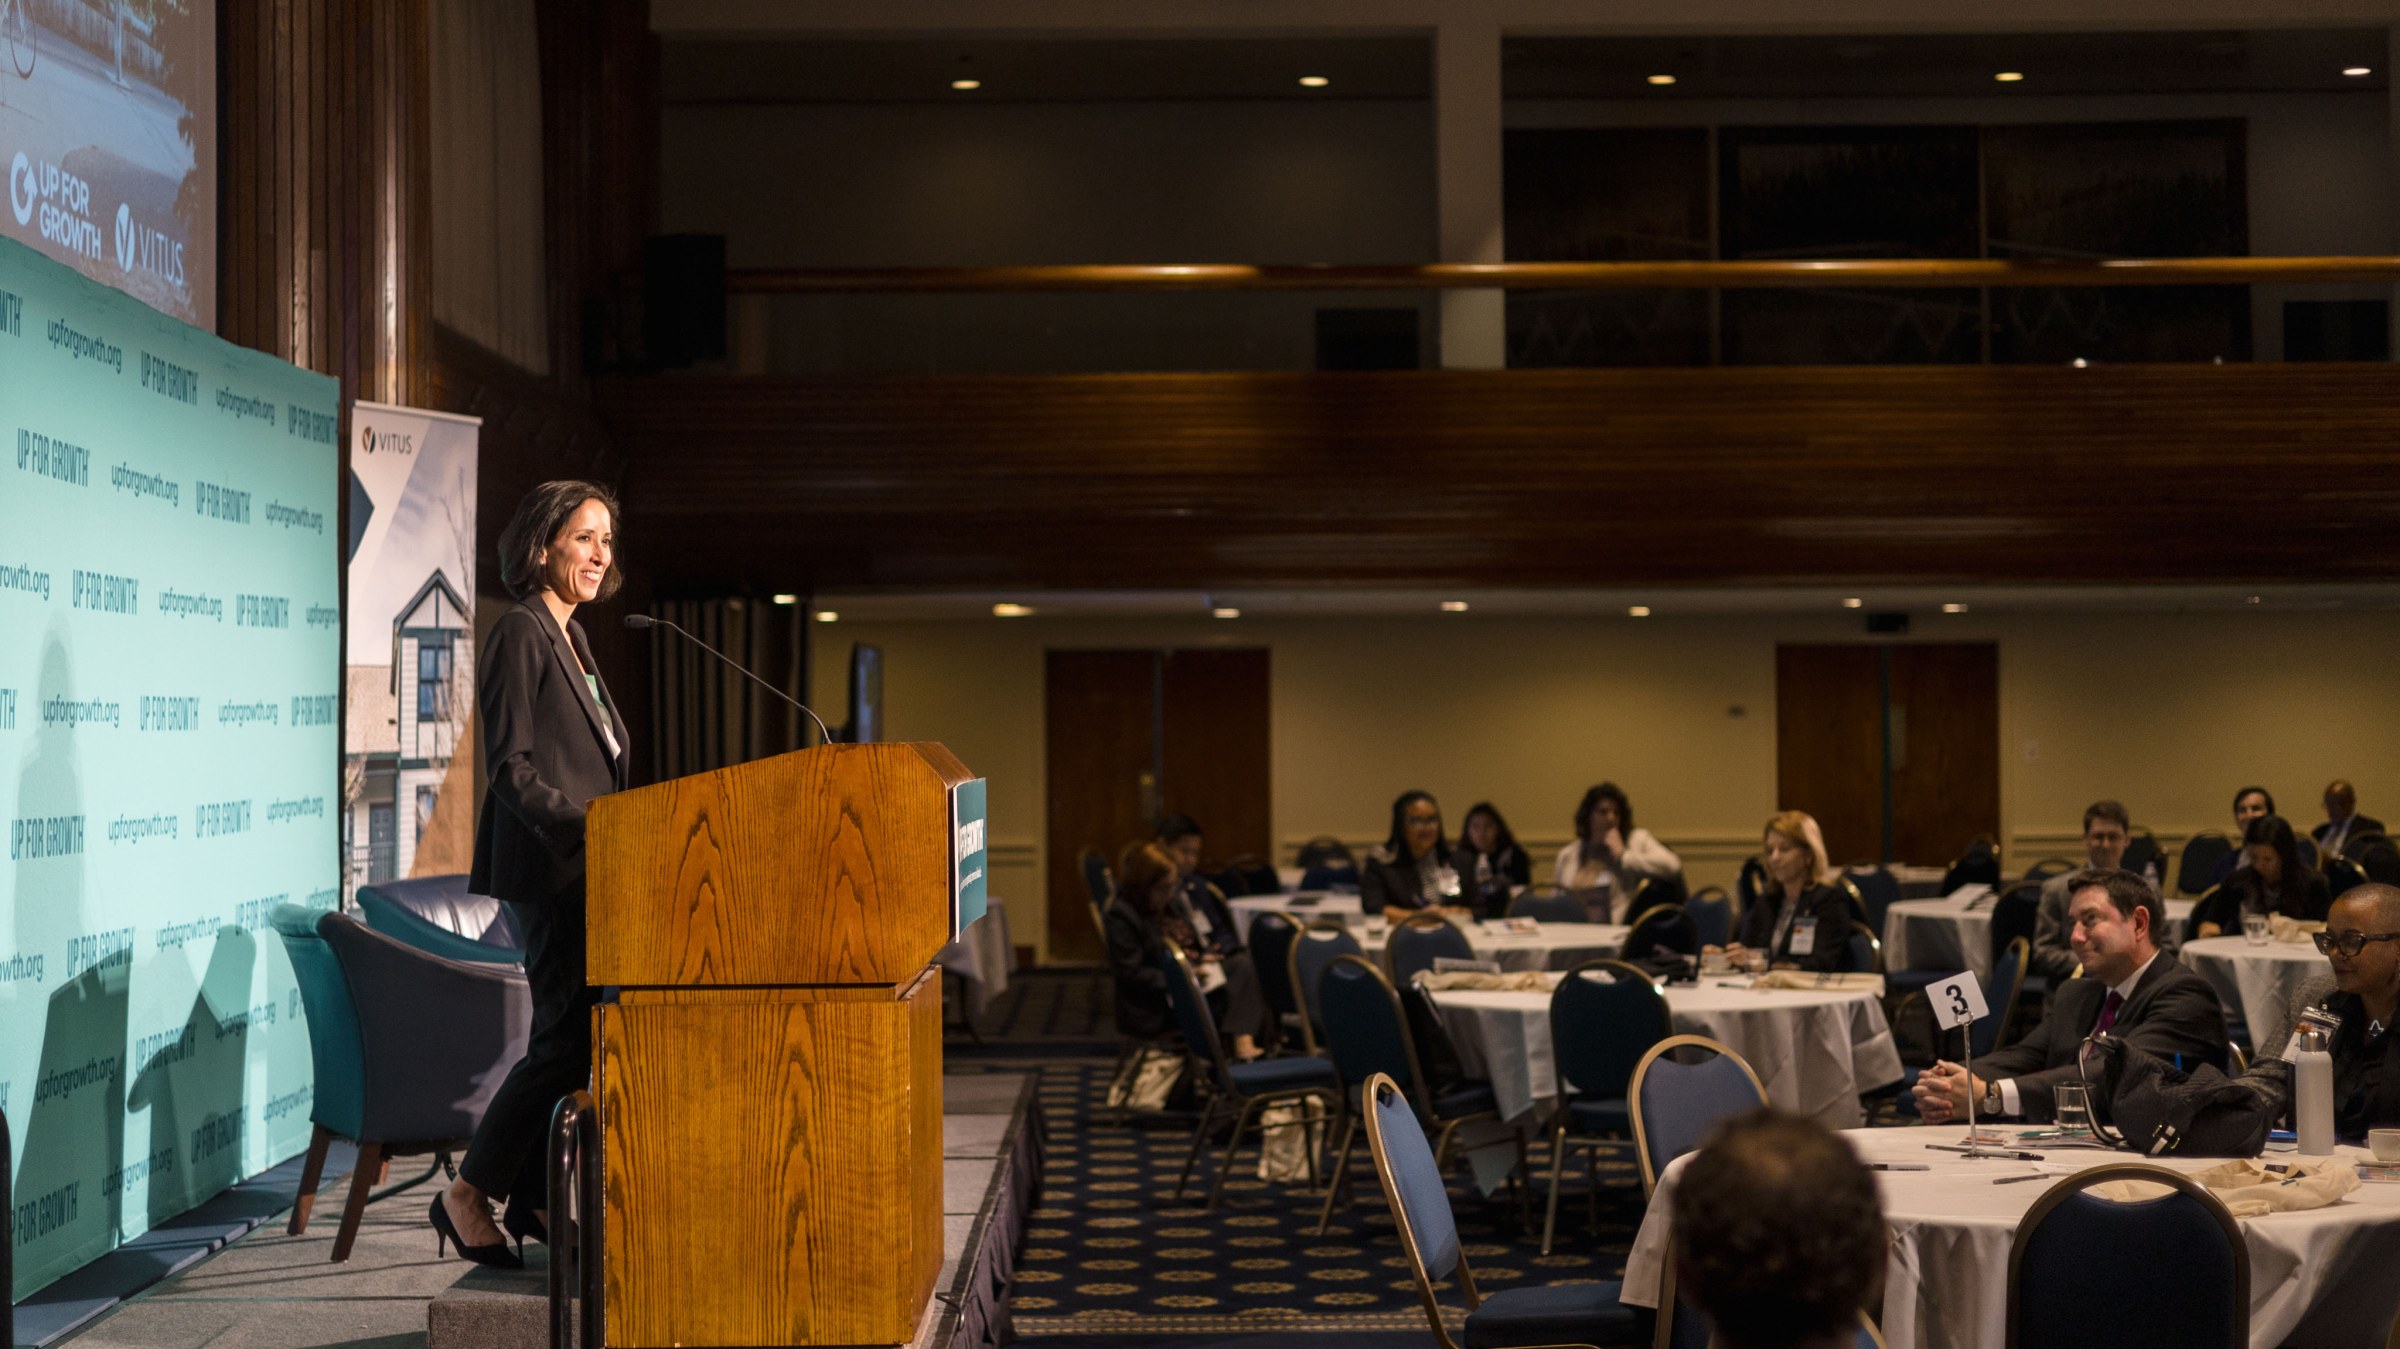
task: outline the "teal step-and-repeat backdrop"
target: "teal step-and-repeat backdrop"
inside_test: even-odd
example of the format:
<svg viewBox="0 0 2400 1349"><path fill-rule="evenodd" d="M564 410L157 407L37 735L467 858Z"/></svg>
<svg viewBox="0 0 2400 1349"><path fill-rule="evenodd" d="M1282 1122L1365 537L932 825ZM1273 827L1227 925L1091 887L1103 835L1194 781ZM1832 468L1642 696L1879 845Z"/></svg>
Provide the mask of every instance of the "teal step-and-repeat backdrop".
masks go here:
<svg viewBox="0 0 2400 1349"><path fill-rule="evenodd" d="M335 907L340 879L338 396L336 383L183 325L8 240L0 240L0 826L0 1104L11 1125L16 1299L246 1176L304 1149L310 1130L310 1052L290 967L265 916L283 902Z"/></svg>

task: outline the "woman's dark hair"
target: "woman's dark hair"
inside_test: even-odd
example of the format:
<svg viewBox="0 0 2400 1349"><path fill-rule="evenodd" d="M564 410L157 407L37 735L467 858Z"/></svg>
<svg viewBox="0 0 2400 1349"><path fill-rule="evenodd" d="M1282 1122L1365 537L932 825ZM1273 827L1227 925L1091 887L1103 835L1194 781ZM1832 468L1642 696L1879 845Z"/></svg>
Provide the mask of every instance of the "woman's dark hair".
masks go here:
<svg viewBox="0 0 2400 1349"><path fill-rule="evenodd" d="M579 507L587 500L597 500L607 509L612 535L622 514L613 493L602 485L582 480L555 480L538 485L523 498L499 537L498 551L502 584L520 600L540 590L544 580L543 555ZM612 546L610 565L600 584L596 598L604 601L616 594L622 582Z"/></svg>
<svg viewBox="0 0 2400 1349"><path fill-rule="evenodd" d="M1178 813L1171 813L1161 818L1154 832L1155 841L1170 846L1182 839L1191 836L1205 836L1203 829L1191 816Z"/></svg>
<svg viewBox="0 0 2400 1349"><path fill-rule="evenodd" d="M2272 849L2277 856L2282 874L2278 884L2279 893L2286 895L2306 895L2315 871L2300 856L2295 832L2287 821L2278 815L2271 814L2254 820L2244 829L2243 847L2263 845Z"/></svg>
<svg viewBox="0 0 2400 1349"><path fill-rule="evenodd" d="M1488 802L1478 802L1468 810L1462 824L1462 844L1470 840L1472 822L1478 814L1489 816L1493 822L1497 835L1495 854L1504 854L1517 846L1512 831L1494 805Z"/></svg>
<svg viewBox="0 0 2400 1349"><path fill-rule="evenodd" d="M1400 795L1392 804L1390 829L1385 848L1395 861L1406 861L1410 856L1405 837L1405 815L1409 806L1420 800L1434 806L1437 814L1437 837L1431 856L1446 858L1452 848L1440 824L1438 803L1430 793L1422 790L1411 790Z"/></svg>
<svg viewBox="0 0 2400 1349"><path fill-rule="evenodd" d="M1612 800L1616 807L1620 834L1630 839L1634 826L1633 815L1629 800L1623 790L1613 783L1605 781L1587 790L1576 811L1574 825L1577 838L1587 843L1591 842L1590 816L1597 803L1604 799Z"/></svg>
<svg viewBox="0 0 2400 1349"><path fill-rule="evenodd" d="M2275 816L2277 811L2273 796L2262 786L2247 786L2238 790L2233 800L2233 809L2238 812L2243 798L2254 793L2259 795L2263 798L2268 816Z"/></svg>

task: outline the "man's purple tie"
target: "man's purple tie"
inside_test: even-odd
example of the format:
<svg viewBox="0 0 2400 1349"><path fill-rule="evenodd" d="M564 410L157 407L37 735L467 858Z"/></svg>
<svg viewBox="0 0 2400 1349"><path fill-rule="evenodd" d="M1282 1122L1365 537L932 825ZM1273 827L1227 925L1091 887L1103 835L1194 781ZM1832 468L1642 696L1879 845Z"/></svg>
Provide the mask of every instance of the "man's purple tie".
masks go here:
<svg viewBox="0 0 2400 1349"><path fill-rule="evenodd" d="M2112 989L2107 995L2092 1032L2098 1034L2111 1030L2117 1021L2118 1014L2124 1002L2124 998L2121 993Z"/></svg>

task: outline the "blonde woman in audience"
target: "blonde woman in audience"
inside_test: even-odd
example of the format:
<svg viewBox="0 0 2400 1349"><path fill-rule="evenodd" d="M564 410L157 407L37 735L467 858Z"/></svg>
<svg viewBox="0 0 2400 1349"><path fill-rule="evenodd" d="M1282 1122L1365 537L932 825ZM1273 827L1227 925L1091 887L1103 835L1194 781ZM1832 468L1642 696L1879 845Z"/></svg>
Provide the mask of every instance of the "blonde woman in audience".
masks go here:
<svg viewBox="0 0 2400 1349"><path fill-rule="evenodd" d="M1762 954L1775 967L1824 972L1840 971L1846 963L1851 920L1848 900L1836 885L1818 823L1805 812L1787 810L1772 816L1765 827L1763 861L1770 882L1757 901L1742 914L1736 940L1722 949L1739 963L1745 958Z"/></svg>
<svg viewBox="0 0 2400 1349"><path fill-rule="evenodd" d="M1174 1026L1161 959L1165 944L1172 941L1186 955L1236 1060L1259 1058L1273 1021L1246 953L1214 951L1203 941L1178 898L1180 872L1171 854L1154 842L1131 844L1121 856L1118 874L1119 897L1107 908L1104 924L1119 1010L1120 1029L1137 1038L1156 1038Z"/></svg>
<svg viewBox="0 0 2400 1349"><path fill-rule="evenodd" d="M1669 877L1681 873L1680 859L1645 829L1635 826L1632 808L1624 791L1612 782L1603 782L1587 790L1574 816L1577 839L1561 848L1554 865L1554 883L1565 889L1601 893L1595 908L1595 921L1622 921L1632 915L1615 913L1619 896L1630 892L1642 877Z"/></svg>

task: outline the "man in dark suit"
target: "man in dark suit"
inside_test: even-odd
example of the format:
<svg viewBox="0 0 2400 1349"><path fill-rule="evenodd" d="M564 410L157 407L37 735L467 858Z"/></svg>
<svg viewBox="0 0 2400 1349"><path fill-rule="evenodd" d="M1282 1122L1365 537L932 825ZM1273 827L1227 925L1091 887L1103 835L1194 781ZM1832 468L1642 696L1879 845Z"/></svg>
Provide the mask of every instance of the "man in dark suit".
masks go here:
<svg viewBox="0 0 2400 1349"><path fill-rule="evenodd" d="M2323 798L2327 820L2314 829L2311 836L2317 844L2320 869L2326 860L2344 855L2344 849L2352 842L2372 834L2386 833L2383 822L2357 813L2355 788L2346 780L2337 779L2326 787Z"/></svg>
<svg viewBox="0 0 2400 1349"><path fill-rule="evenodd" d="M2227 1042L2222 1006L2213 986L2161 949L2155 935L2163 921L2161 900L2139 875L2114 869L2080 871L2070 883L2070 943L2084 974L2061 985L2044 1020L2025 1040L1974 1060L1968 1069L1943 1061L1924 1073L1914 1089L1920 1115L1932 1124L1963 1116L1972 1092L1978 1115L2044 1121L2053 1119L2055 1087L2080 1080L2078 1058L2087 1035L2106 1029L2128 1044L2162 1057L2222 1064Z"/></svg>

